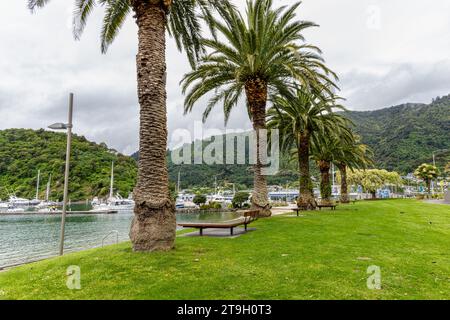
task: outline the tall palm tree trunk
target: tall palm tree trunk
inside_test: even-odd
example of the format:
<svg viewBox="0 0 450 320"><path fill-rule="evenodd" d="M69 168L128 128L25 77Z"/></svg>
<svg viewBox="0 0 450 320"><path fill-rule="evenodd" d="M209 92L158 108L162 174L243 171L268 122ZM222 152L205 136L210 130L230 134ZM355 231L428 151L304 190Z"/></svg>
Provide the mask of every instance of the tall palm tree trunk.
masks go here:
<svg viewBox="0 0 450 320"><path fill-rule="evenodd" d="M316 202L314 198L312 181L311 180L309 166L309 152L310 136L307 132L299 135L298 150L299 171L300 175L299 180L299 191L300 195L297 201L298 206L305 208L308 210L314 210L317 206Z"/></svg>
<svg viewBox="0 0 450 320"><path fill-rule="evenodd" d="M256 162L253 167L254 169L254 188L251 200L252 205L252 209L259 211L259 217L269 217L271 214L270 205L268 199L268 193L266 176L262 175L261 170L263 166L262 161L262 155L266 153L267 150L262 150L266 146L265 142L261 147L260 134L260 130L266 130L266 113L267 91L267 85L265 81L258 79L248 80L245 86L246 94L252 118L253 126L256 133Z"/></svg>
<svg viewBox="0 0 450 320"><path fill-rule="evenodd" d="M332 189L330 176L330 172L331 162L322 160L318 162L318 164L321 176L320 186L321 198L321 203L324 204L331 204Z"/></svg>
<svg viewBox="0 0 450 320"><path fill-rule="evenodd" d="M345 164L341 163L339 163L338 166L340 172L341 180L340 200L341 203L349 203L348 187L347 180L347 167Z"/></svg>
<svg viewBox="0 0 450 320"><path fill-rule="evenodd" d="M138 26L138 37L139 41L137 59L137 71L138 93L140 108L140 135L138 180L134 192L135 206L130 235L134 251L141 251L169 250L174 247L176 224L174 202L170 199L166 158L167 136L166 101L166 74L165 51L165 33L166 13L159 0L152 0L148 1L134 1L133 6L136 16L136 22Z"/></svg>

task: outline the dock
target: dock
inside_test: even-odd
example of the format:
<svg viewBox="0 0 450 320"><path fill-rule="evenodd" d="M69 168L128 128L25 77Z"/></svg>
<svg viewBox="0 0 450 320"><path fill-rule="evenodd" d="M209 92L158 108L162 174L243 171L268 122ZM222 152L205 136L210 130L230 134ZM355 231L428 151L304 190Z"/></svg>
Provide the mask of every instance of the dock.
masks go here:
<svg viewBox="0 0 450 320"><path fill-rule="evenodd" d="M55 215L62 214L62 210L57 210L59 211L43 212L34 211L14 212L0 212L0 215ZM98 214L116 214L119 212L116 210L109 210L107 211L68 211L65 213L69 215L78 214L83 214L87 215Z"/></svg>

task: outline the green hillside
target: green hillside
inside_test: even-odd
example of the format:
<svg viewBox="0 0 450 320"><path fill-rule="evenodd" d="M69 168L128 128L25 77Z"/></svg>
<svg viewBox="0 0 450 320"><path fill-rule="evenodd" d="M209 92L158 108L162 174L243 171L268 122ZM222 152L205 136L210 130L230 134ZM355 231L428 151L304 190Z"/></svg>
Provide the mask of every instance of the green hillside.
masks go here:
<svg viewBox="0 0 450 320"><path fill-rule="evenodd" d="M41 130L17 129L0 130L0 199L6 199L10 193L14 193L18 196L29 198L35 198L37 174L39 168L41 172L40 198L44 198L46 186L50 173L52 175L51 200L62 199L63 192L66 137L65 133L58 133ZM74 135L72 142L72 156L70 172L70 187L69 192L71 201L88 199L95 195L104 196L108 194L109 188L111 161L115 162L115 189L124 196L131 192L136 180L136 163L132 158L119 154L114 150L108 149L106 145L90 142L81 136Z"/></svg>
<svg viewBox="0 0 450 320"><path fill-rule="evenodd" d="M373 150L377 167L406 173L411 172L423 162L432 163L432 153L435 152L436 164L442 169L450 159L450 122L450 95L440 98L435 98L431 104L406 104L374 111L358 112L347 112L346 114L355 124L355 129L362 137L363 142L369 145Z"/></svg>

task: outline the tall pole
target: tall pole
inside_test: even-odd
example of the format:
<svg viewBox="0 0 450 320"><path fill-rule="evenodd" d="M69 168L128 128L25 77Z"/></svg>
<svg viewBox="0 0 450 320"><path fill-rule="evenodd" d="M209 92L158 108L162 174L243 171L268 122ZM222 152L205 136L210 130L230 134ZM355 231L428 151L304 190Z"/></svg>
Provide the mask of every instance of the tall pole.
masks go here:
<svg viewBox="0 0 450 320"><path fill-rule="evenodd" d="M180 169L178 172L177 188L177 194L181 193L180 192Z"/></svg>
<svg viewBox="0 0 450 320"><path fill-rule="evenodd" d="M59 254L63 256L64 248L64 244L65 222L67 206L68 190L69 178L70 160L71 144L72 126L73 104L73 93L70 93L69 98L69 109L67 129L67 142L66 155L65 172L64 189L63 202L63 206L61 224L60 245Z"/></svg>
<svg viewBox="0 0 450 320"><path fill-rule="evenodd" d="M35 199L38 200L39 198L39 193L40 177L40 170L38 170L37 181L36 190L36 194Z"/></svg>
<svg viewBox="0 0 450 320"><path fill-rule="evenodd" d="M114 178L114 162L112 162L111 169L110 186L109 200L110 199L112 201L111 199L113 198L113 194Z"/></svg>

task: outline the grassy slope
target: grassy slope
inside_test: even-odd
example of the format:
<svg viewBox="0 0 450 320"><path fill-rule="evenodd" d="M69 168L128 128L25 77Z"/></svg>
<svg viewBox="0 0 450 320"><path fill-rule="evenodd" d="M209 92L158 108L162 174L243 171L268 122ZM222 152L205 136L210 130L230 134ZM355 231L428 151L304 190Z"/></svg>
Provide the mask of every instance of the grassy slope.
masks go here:
<svg viewBox="0 0 450 320"><path fill-rule="evenodd" d="M132 253L128 243L68 255L64 257L36 263L0 273L0 293L6 299L52 299L56 298L95 299L287 299L373 299L450 298L450 206L419 203L412 200L392 200L388 201L365 202L339 207L335 213L325 211L308 213L303 217L280 216L258 221L253 225L258 230L234 239L181 237L177 239L177 248L173 252L148 254ZM82 289L77 291L68 290L65 286L65 271L68 265L80 265ZM369 265L381 266L382 280L382 290L368 290L366 286L366 271ZM371 258L363 261L357 258Z"/></svg>

